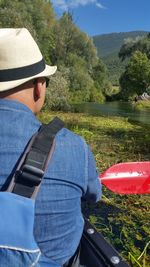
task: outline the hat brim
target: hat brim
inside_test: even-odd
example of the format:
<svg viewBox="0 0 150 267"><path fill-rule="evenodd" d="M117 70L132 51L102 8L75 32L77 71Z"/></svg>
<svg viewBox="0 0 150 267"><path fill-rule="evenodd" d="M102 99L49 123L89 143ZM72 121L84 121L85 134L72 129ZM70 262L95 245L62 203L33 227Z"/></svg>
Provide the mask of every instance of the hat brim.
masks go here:
<svg viewBox="0 0 150 267"><path fill-rule="evenodd" d="M45 69L41 73L35 74L37 75L32 76L22 79L20 79L12 81L4 82L0 82L0 92L7 91L5 90L10 90L14 88L19 86L20 85L25 83L26 82L35 78L42 77L48 77L52 75L56 72L57 68L57 66L52 66L46 65Z"/></svg>

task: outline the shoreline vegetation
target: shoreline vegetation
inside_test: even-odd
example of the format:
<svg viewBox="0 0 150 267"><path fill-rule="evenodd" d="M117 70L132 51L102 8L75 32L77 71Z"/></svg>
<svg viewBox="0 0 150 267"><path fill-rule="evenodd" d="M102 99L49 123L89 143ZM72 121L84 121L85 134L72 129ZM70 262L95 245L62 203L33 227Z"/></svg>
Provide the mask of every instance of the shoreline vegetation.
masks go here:
<svg viewBox="0 0 150 267"><path fill-rule="evenodd" d="M135 109L140 110L150 110L150 100L139 100L141 101L134 102L133 105Z"/></svg>
<svg viewBox="0 0 150 267"><path fill-rule="evenodd" d="M103 193L102 200L94 206L88 205L84 208L84 214L90 218L90 220L94 225L128 262L132 267L148 267L150 260L150 230L149 226L150 216L150 195L118 195L111 192L103 187ZM149 161L150 141L150 126L146 125L142 125L137 123L129 122L127 118L117 117L91 116L86 114L66 112L49 112L43 111L39 116L39 118L42 122L47 123L53 118L57 116L65 122L67 128L80 135L84 138L91 147L94 154L97 165L101 172L102 172L112 165L119 162L134 161Z"/></svg>

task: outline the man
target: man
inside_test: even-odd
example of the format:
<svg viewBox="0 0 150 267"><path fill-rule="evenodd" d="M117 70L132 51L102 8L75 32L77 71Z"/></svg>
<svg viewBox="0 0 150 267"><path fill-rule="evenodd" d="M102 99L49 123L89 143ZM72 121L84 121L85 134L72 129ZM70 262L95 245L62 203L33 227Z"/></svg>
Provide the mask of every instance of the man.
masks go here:
<svg viewBox="0 0 150 267"><path fill-rule="evenodd" d="M94 160L90 149L82 138L64 128L56 134L56 146L36 200L34 234L35 239L41 251L41 257L39 253L32 266L54 266L59 267L69 260L76 250L79 244L82 234L84 222L81 211L81 198L95 202L99 200L101 193L101 186L99 182ZM32 135L37 132L41 124L34 116L39 113L43 105L45 98L47 77L55 73L57 66L49 66L45 64L40 50L27 29L0 29L0 171L0 185L2 190L6 190L7 180L14 172L18 161ZM18 264L13 266L24 266L18 257Z"/></svg>

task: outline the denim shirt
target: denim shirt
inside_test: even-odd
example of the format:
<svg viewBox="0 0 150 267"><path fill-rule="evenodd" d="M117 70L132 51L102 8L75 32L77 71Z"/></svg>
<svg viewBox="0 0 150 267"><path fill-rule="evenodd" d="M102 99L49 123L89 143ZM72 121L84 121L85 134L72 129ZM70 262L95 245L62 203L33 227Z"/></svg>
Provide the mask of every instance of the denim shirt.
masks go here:
<svg viewBox="0 0 150 267"><path fill-rule="evenodd" d="M80 241L82 234L84 222L81 210L81 198L95 202L99 200L101 195L101 185L99 181L93 156L89 147L82 138L65 128L64 128L57 133L55 140L56 144L55 149L46 172L39 192L36 201L34 227L34 236L42 254L38 266L54 266L58 267L63 265L74 253ZM31 137L39 128L41 124L29 108L22 104L16 101L0 99L0 186L3 190L3 185L14 171L21 156L27 144Z"/></svg>

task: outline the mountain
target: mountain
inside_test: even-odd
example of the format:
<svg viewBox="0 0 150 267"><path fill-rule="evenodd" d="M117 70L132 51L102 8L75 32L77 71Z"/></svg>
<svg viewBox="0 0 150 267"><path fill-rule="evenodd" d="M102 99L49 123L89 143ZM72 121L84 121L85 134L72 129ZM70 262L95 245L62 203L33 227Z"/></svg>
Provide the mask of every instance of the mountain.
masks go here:
<svg viewBox="0 0 150 267"><path fill-rule="evenodd" d="M125 39L130 38L135 38L138 36L143 36L147 35L148 32L144 31L133 31L129 32L125 32L115 33L105 34L93 36L93 41L97 49L98 53L99 56L103 58L104 57L110 54L114 53L118 53Z"/></svg>
<svg viewBox="0 0 150 267"><path fill-rule="evenodd" d="M114 85L118 85L119 83L119 78L121 74L124 70L128 60L126 60L123 62L119 59L118 54L119 51L124 42L125 39L130 38L135 38L138 36L144 36L148 34L148 32L144 31L132 31L130 32L126 32L114 33L98 35L97 36L93 36L93 40L94 44L97 49L99 57L101 57L103 61L106 65L107 66L109 79L112 83Z"/></svg>

